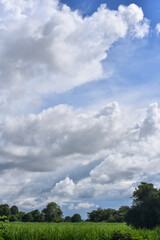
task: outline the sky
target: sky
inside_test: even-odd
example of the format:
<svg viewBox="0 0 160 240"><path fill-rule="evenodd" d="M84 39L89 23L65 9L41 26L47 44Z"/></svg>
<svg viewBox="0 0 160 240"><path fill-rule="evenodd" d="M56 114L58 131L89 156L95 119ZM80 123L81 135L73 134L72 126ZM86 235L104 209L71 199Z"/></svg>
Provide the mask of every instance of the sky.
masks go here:
<svg viewBox="0 0 160 240"><path fill-rule="evenodd" d="M62 0L0 0L0 164L0 204L7 203L11 206L16 205L22 210L27 212L36 209L42 210L49 202L55 201L60 206L65 216L80 213L83 219L87 219L87 213L99 207L117 209L121 206L133 204L131 197L135 188L143 181L153 183L155 187L160 188L160 110L159 106L160 98L160 5L159 0L132 1L126 0Z"/></svg>

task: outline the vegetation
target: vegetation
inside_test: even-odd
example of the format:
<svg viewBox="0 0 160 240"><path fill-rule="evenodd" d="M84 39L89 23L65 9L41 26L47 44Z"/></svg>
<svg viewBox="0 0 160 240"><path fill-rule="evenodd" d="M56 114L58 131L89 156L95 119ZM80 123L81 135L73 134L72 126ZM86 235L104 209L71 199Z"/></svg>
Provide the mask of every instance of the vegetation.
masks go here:
<svg viewBox="0 0 160 240"><path fill-rule="evenodd" d="M94 222L99 222L103 221L112 222L124 222L125 218L125 217L127 213L130 208L127 206L123 206L118 209L120 210L110 209L111 208L105 209L99 208L96 210L91 211L93 212L88 213L88 220Z"/></svg>
<svg viewBox="0 0 160 240"><path fill-rule="evenodd" d="M17 223L6 223L2 222L3 225L0 226L0 240L160 240L160 227L153 230L141 229L137 230L130 227L123 223L103 223L105 222L97 223L82 222L80 223L25 223L21 222Z"/></svg>
<svg viewBox="0 0 160 240"><path fill-rule="evenodd" d="M51 202L41 212L37 209L28 213L23 212L19 211L17 206L13 206L10 208L8 204L1 204L0 207L0 216L6 216L7 219L11 222L17 221L30 222L45 222L43 221L50 222L58 222L63 221L62 215L63 215L62 211L58 205L56 203L52 202Z"/></svg>
<svg viewBox="0 0 160 240"><path fill-rule="evenodd" d="M63 215L62 211L58 205L56 203L52 202L48 204L46 208L42 210L42 214L43 213L46 220L46 221L51 222L58 222L62 221L62 215Z"/></svg>
<svg viewBox="0 0 160 240"><path fill-rule="evenodd" d="M153 185L154 184L142 182L138 187L133 193L133 204L131 207L125 206L120 207L118 210L112 209L111 208L105 209L99 208L88 213L88 218L85 222L112 222L121 223L125 221L129 225L136 228L147 228L152 229L159 225L160 225L160 190L156 189ZM11 222L21 221L24 222L68 222L77 223L82 221L80 214L76 213L71 217L67 216L63 219L63 213L59 206L54 202L50 202L41 212L37 209L28 213L23 212L19 211L17 206L13 206L10 208L8 204L0 204L0 222L4 223L7 219ZM119 232L114 234L120 234Z"/></svg>
<svg viewBox="0 0 160 240"><path fill-rule="evenodd" d="M150 183L150 184L143 182L138 187L133 193L133 204L132 206L127 213L125 219L128 225L129 224L130 224L136 228L153 228L160 224L160 190L154 188L153 184Z"/></svg>
<svg viewBox="0 0 160 240"><path fill-rule="evenodd" d="M76 214L78 213L74 214L71 218L71 222L81 222L82 220L80 214Z"/></svg>

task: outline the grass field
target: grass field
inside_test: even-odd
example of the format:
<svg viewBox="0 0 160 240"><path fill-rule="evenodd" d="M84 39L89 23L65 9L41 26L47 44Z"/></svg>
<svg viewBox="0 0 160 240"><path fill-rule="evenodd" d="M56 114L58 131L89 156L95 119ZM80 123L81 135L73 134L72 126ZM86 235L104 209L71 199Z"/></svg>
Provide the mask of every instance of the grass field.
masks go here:
<svg viewBox="0 0 160 240"><path fill-rule="evenodd" d="M160 240L160 227L153 230L136 230L129 227L124 223L117 223L119 224L113 223L56 223L19 223L12 223L1 225L0 236L0 240L46 240L108 240L112 239L119 240L130 240L130 236L135 237L131 239L143 239L156 240ZM121 230L121 232L118 232L119 236L113 236L114 232ZM129 233L128 235L125 233Z"/></svg>

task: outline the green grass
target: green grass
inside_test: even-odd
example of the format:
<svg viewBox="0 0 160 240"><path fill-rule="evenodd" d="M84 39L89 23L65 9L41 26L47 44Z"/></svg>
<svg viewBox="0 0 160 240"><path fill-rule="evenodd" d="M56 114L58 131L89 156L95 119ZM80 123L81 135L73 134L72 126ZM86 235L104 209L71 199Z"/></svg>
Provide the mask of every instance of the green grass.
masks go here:
<svg viewBox="0 0 160 240"><path fill-rule="evenodd" d="M114 231L120 230L122 234L125 233L130 233L132 237L139 239L160 240L160 227L153 230L148 230L142 229L136 230L129 227L124 223L23 223L19 223L10 223L3 226L0 231L0 240L58 240L109 240L112 238ZM123 237L117 239L128 239Z"/></svg>

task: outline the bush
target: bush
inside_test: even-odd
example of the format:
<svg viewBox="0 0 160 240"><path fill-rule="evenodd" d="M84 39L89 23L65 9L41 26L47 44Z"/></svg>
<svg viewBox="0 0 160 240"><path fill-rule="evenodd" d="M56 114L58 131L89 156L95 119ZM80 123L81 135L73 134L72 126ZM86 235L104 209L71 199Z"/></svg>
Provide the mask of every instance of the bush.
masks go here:
<svg viewBox="0 0 160 240"><path fill-rule="evenodd" d="M119 230L120 231L113 231L112 235L110 240L145 240L142 236L138 237L131 237L133 236L129 233L126 233Z"/></svg>
<svg viewBox="0 0 160 240"><path fill-rule="evenodd" d="M126 233L119 231L113 231L113 233L111 239L112 240L133 240L133 239L130 233Z"/></svg>
<svg viewBox="0 0 160 240"><path fill-rule="evenodd" d="M18 220L15 215L11 215L9 218L10 223L11 222L18 221Z"/></svg>
<svg viewBox="0 0 160 240"><path fill-rule="evenodd" d="M0 216L0 221L5 222L7 221L7 216L3 215L4 216Z"/></svg>

